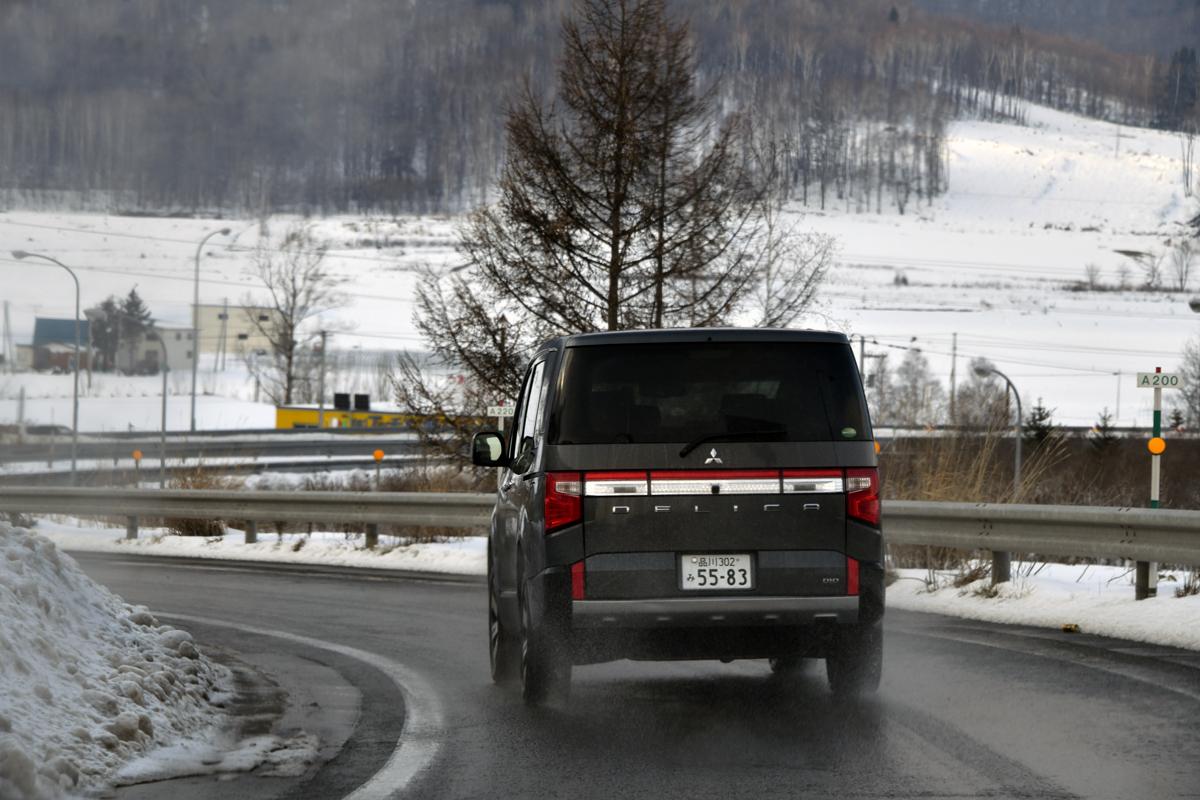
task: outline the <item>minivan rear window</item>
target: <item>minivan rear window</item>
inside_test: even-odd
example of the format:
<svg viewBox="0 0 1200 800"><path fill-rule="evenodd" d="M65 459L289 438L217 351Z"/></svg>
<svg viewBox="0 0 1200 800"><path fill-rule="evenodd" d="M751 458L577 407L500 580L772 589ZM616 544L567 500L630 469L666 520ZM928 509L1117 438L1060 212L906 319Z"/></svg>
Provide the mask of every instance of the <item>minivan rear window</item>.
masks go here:
<svg viewBox="0 0 1200 800"><path fill-rule="evenodd" d="M806 442L871 440L871 433L858 371L848 344L817 342L710 342L702 343L633 344L573 347L566 351L556 409L550 425L551 444L686 443L705 437L723 436L725 441L737 440Z"/></svg>

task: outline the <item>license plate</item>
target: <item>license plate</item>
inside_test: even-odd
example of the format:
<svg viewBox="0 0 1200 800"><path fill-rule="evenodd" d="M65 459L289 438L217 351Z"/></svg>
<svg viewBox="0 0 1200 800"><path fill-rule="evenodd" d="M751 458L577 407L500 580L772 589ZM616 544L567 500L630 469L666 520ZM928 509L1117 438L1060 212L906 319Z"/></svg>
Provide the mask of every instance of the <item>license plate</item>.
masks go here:
<svg viewBox="0 0 1200 800"><path fill-rule="evenodd" d="M754 588L754 578L752 560L750 554L685 554L680 556L681 562L681 589L686 590L749 590Z"/></svg>

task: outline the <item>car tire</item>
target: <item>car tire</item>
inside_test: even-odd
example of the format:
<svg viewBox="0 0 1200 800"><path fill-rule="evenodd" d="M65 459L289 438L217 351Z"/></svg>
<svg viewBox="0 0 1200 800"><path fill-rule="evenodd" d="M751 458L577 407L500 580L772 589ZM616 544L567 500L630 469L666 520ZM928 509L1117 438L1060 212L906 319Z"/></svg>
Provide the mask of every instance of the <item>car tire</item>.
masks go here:
<svg viewBox="0 0 1200 800"><path fill-rule="evenodd" d="M490 672L493 682L499 685L511 683L519 674L520 665L519 642L505 627L499 610L498 591L494 578L493 568L489 551L488 568L488 611Z"/></svg>
<svg viewBox="0 0 1200 800"><path fill-rule="evenodd" d="M855 696L877 692L881 680L883 655L882 651L883 633L881 623L847 626L838 631L832 651L826 658L827 677L831 691L837 696Z"/></svg>
<svg viewBox="0 0 1200 800"><path fill-rule="evenodd" d="M528 706L537 706L565 701L569 695L572 667L563 638L548 620L534 620L521 580L518 591L522 625L520 640L519 661L522 696Z"/></svg>

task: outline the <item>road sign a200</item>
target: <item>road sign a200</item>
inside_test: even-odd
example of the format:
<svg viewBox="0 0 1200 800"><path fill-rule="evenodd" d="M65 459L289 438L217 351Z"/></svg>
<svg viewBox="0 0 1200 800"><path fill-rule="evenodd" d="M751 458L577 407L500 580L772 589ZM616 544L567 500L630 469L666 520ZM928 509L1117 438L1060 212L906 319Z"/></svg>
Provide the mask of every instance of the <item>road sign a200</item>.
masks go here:
<svg viewBox="0 0 1200 800"><path fill-rule="evenodd" d="M1140 372L1137 377L1137 386L1140 388L1178 388L1180 385L1180 379L1177 374Z"/></svg>

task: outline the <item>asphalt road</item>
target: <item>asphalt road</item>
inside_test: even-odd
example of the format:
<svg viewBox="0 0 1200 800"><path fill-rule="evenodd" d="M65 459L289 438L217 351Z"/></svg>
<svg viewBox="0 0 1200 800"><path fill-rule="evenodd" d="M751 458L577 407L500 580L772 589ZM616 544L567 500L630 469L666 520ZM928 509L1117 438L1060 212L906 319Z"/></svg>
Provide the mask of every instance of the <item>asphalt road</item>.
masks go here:
<svg viewBox="0 0 1200 800"><path fill-rule="evenodd" d="M850 706L833 703L820 668L792 681L776 680L763 662L646 664L627 662L578 668L571 700L564 709L526 710L516 693L492 686L487 676L484 591L481 583L433 581L349 571L321 571L79 554L77 558L89 574L129 600L163 613L201 617L288 634L294 639L279 639L209 624L185 624L204 642L230 651L279 648L331 668L362 693L362 716L341 754L312 777L279 785L275 796L333 798L348 794L386 764L405 720L405 705L378 665L307 646L315 639L403 664L418 685L418 701L441 707L437 725L399 749L430 758L402 795L425 798L553 797L558 798L989 798L1200 798L1200 654L1024 627L992 625L893 610L888 613L883 687L876 698ZM224 800L251 795L236 782L219 784Z"/></svg>

